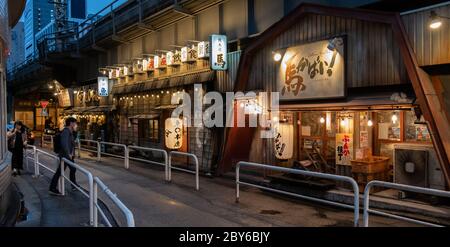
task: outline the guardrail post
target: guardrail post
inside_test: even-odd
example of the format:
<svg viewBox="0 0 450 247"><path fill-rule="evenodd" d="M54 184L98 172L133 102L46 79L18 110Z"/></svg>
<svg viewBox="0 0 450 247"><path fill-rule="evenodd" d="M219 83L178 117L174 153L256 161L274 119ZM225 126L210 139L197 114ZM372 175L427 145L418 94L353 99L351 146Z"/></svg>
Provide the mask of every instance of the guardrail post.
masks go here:
<svg viewBox="0 0 450 247"><path fill-rule="evenodd" d="M195 155L191 157L195 158L194 159L196 164L196 189L198 192L199 188L199 162L196 156Z"/></svg>
<svg viewBox="0 0 450 247"><path fill-rule="evenodd" d="M97 141L96 144L97 142L97 161L100 162L101 160L101 146L100 142Z"/></svg>
<svg viewBox="0 0 450 247"><path fill-rule="evenodd" d="M240 162L238 162L236 166L236 170L235 174L236 178L236 197L235 202L238 203L239 203L239 178L240 166Z"/></svg>
<svg viewBox="0 0 450 247"><path fill-rule="evenodd" d="M124 161L125 165L125 169L129 169L129 150L127 146L125 144L124 146L124 154L125 156Z"/></svg>
<svg viewBox="0 0 450 247"><path fill-rule="evenodd" d="M169 155L168 163L167 168L168 172L167 181L170 182L171 182L171 168L172 156L172 152L170 152Z"/></svg>
<svg viewBox="0 0 450 247"><path fill-rule="evenodd" d="M81 158L81 142L79 139L77 143L78 145L78 158Z"/></svg>
<svg viewBox="0 0 450 247"><path fill-rule="evenodd" d="M355 180L351 179L347 180L352 184L354 195L354 227L358 227L359 225L359 189L358 185Z"/></svg>
<svg viewBox="0 0 450 247"><path fill-rule="evenodd" d="M58 159L58 161L60 165L60 171L59 186L61 195L65 196L65 191L64 174L64 167L65 163L63 159Z"/></svg>
<svg viewBox="0 0 450 247"><path fill-rule="evenodd" d="M98 203L96 202L98 201L94 200L94 182L93 177L89 172L88 176L89 188L89 208L90 222L90 226L94 226L95 213L94 212L94 203Z"/></svg>
<svg viewBox="0 0 450 247"><path fill-rule="evenodd" d="M33 147L34 163L35 177L39 177L39 162L38 157L39 157L35 146Z"/></svg>
<svg viewBox="0 0 450 247"><path fill-rule="evenodd" d="M165 180L168 181L169 181L168 174L169 167L167 166L169 166L168 161L169 163L169 159L168 156L167 151L163 150L163 154L165 159Z"/></svg>
<svg viewBox="0 0 450 247"><path fill-rule="evenodd" d="M98 186L96 181L94 179L93 186L93 201L94 205L93 210L93 225L94 227L98 227L98 207L97 209L98 201Z"/></svg>
<svg viewBox="0 0 450 247"><path fill-rule="evenodd" d="M366 185L364 192L363 203L363 225L364 227L368 227L369 225L369 212L368 214L369 205L370 199L369 201L370 191L370 184Z"/></svg>

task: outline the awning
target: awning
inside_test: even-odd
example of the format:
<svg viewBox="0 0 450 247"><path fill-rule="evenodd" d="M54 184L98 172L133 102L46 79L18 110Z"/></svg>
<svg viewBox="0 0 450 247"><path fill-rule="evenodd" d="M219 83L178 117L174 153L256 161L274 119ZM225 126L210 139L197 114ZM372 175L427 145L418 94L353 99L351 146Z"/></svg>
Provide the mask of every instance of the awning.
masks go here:
<svg viewBox="0 0 450 247"><path fill-rule="evenodd" d="M100 113L101 112L108 112L114 110L115 106L111 105L107 105L109 106L100 106L82 107L75 107L71 109L64 110L64 113L69 114L89 113L92 112Z"/></svg>
<svg viewBox="0 0 450 247"><path fill-rule="evenodd" d="M112 89L112 94L122 94L135 93L159 89L163 89L192 84L198 83L202 83L214 80L215 72L208 69L208 70L199 72L176 75L168 77L160 78L156 78L140 82L135 83L128 85L115 85Z"/></svg>
<svg viewBox="0 0 450 247"><path fill-rule="evenodd" d="M160 117L160 114L158 113L154 113L150 114L144 114L136 115L128 118L133 119L156 119Z"/></svg>
<svg viewBox="0 0 450 247"><path fill-rule="evenodd" d="M340 110L366 110L370 107L371 110L393 109L409 109L413 106L414 100L409 97L405 99L399 100L394 100L391 98L392 94L378 94L374 94L349 96L344 100L337 100L329 101L318 103L286 103L280 102L279 109L282 110L303 110L307 111Z"/></svg>
<svg viewBox="0 0 450 247"><path fill-rule="evenodd" d="M163 105L156 107L153 109L159 110L170 109L174 109L178 107L180 105Z"/></svg>

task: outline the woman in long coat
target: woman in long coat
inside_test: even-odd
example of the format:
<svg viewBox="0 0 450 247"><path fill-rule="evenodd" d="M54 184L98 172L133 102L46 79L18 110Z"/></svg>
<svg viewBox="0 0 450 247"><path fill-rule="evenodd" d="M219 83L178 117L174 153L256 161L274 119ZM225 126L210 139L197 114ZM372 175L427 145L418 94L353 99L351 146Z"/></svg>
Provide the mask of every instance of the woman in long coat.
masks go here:
<svg viewBox="0 0 450 247"><path fill-rule="evenodd" d="M23 122L17 121L16 121L14 125L14 129L13 129L7 133L8 143L8 147L9 149L12 153L12 161L13 175L19 175L22 173L19 171L23 169L23 155L24 149L27 143L27 136L25 128L22 123Z"/></svg>

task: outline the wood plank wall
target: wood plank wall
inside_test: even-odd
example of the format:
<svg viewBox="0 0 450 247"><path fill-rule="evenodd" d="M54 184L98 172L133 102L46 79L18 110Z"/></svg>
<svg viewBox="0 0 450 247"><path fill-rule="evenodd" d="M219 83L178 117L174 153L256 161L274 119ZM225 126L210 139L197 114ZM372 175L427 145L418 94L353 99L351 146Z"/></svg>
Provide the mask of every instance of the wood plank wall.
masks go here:
<svg viewBox="0 0 450 247"><path fill-rule="evenodd" d="M440 16L450 17L450 3L449 5L409 14L403 15L402 18L404 25L414 51L415 51L418 62L420 66L450 63L450 19L441 19L443 24L439 29L432 30L434 29L429 28L430 16L430 11L435 11Z"/></svg>

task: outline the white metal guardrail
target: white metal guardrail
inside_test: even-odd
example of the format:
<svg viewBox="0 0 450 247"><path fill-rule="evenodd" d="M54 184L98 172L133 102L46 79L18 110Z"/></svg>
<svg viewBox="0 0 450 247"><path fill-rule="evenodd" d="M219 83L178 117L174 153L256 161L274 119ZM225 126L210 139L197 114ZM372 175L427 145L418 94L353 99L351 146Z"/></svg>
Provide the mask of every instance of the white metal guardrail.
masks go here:
<svg viewBox="0 0 450 247"><path fill-rule="evenodd" d="M65 158L62 158L62 162L60 162L61 173L60 180L61 188L60 192L64 197L65 193L65 184L64 179L65 179L86 196L88 197L89 201L89 225L93 226L94 224L94 195L93 186L94 182L92 174L87 170L73 162ZM69 166L71 166L76 169L82 173L87 177L88 181L88 193L85 192L82 188L75 184L70 181L70 179L65 176L64 167L65 163Z"/></svg>
<svg viewBox="0 0 450 247"><path fill-rule="evenodd" d="M100 142L94 140L80 139L78 141L78 149L81 150L92 152L96 152L97 154L97 161L99 162L101 159L101 149ZM95 143L96 145L96 150L94 150L83 148L81 146L81 142L91 143ZM81 153L80 156L81 158Z"/></svg>
<svg viewBox="0 0 450 247"><path fill-rule="evenodd" d="M363 226L368 228L369 224L369 213L377 214L383 216L414 223L429 226L441 227L443 226L423 221L401 216L379 211L369 209L370 199L370 189L373 187L381 187L394 189L424 194L450 198L450 191L445 191L428 188L407 185L388 182L374 180L368 183L365 188L364 192L363 207Z"/></svg>
<svg viewBox="0 0 450 247"><path fill-rule="evenodd" d="M129 150L127 146L128 145L123 144L108 142L101 142L93 140L81 139L80 139L78 143L78 149L81 150L92 152L96 152L97 154L97 161L100 162L102 154L108 156L119 158L123 158L124 160L124 167L129 170ZM102 152L102 145L113 146L119 147L123 148L124 152L124 156L109 153L105 152ZM81 142L94 143L97 145L96 150L87 149L81 147Z"/></svg>
<svg viewBox="0 0 450 247"><path fill-rule="evenodd" d="M107 142L101 142L90 140L80 139L78 146L79 150L82 150L97 153L97 160L100 161L101 159L101 154L105 155L124 159L124 167L129 170L129 160L134 160L154 164L165 166L165 177L166 181L171 181L171 171L172 169L186 172L196 174L196 190L199 190L199 162L197 156L193 154L189 153L174 151L168 153L165 149L152 148L137 146L128 146L124 144L115 143ZM162 153L164 157L164 161L163 163L155 161L142 159L134 157L129 157L130 150L140 150L145 151L158 152ZM174 155L192 157L195 163L195 171L190 170L172 166L171 158ZM125 156L118 155L102 152L100 151L102 144L121 147L124 149ZM81 148L80 142L88 142L97 144L97 150L87 149Z"/></svg>
<svg viewBox="0 0 450 247"><path fill-rule="evenodd" d="M134 220L133 215L129 209L117 198L117 196L110 191L98 177L94 178L90 172L84 168L73 162L64 158L60 161L59 157L39 149L31 145L26 146L34 152L26 152L25 155L28 163L28 159L33 160L35 177L39 177L40 173L39 167L42 167L54 174L55 170L51 169L39 161L40 154L46 156L54 160L59 163L61 170L61 176L58 184L59 190L64 197L65 193L65 183L64 179L70 183L85 196L89 199L89 224L96 227L98 224L97 209L101 212L102 216L110 227L111 225L109 221L103 212L98 206L97 188L98 184L107 195L124 213L127 219L127 226L134 227ZM88 190L87 194L84 189L73 183L65 175L64 168L65 164L73 167L85 175L88 180ZM32 157L28 156L32 153Z"/></svg>
<svg viewBox="0 0 450 247"><path fill-rule="evenodd" d="M162 153L164 158L164 162L163 163L154 161L137 158L128 156L130 158L129 159L143 162L148 163L154 164L161 165L165 167L165 180L168 181L168 154L166 150L154 148L150 148L137 146L128 146L129 151L132 150L137 150L155 152Z"/></svg>
<svg viewBox="0 0 450 247"><path fill-rule="evenodd" d="M102 154L109 156L120 158L124 158L124 165L125 169L129 169L129 151L127 145L123 144L114 143L108 142L100 142L99 141L100 145L104 145L115 146L120 147L124 149L124 156L122 156L111 154L105 152L101 152L101 146L98 147L98 153L100 153L100 159Z"/></svg>
<svg viewBox="0 0 450 247"><path fill-rule="evenodd" d="M171 182L171 170L173 169L182 171L195 174L196 184L196 190L199 190L199 164L197 156L193 154L189 153L175 151L171 151L169 154L168 169L167 167L168 175L168 179L167 181ZM193 158L195 163L195 172L190 170L177 167L172 167L172 159L173 155L184 156Z"/></svg>
<svg viewBox="0 0 450 247"><path fill-rule="evenodd" d="M249 162L239 161L236 166L236 202L239 202L240 195L239 192L239 185L241 184L251 186L265 190L276 192L287 195L309 200L317 202L350 209L353 209L354 213L354 225L356 228L359 224L359 190L358 186L356 182L353 178L349 177L331 174L314 172L295 169L273 166L262 164ZM245 166L268 169L269 170L277 171L302 175L327 179L338 181L348 182L352 185L354 196L354 201L353 206L345 204L321 199L317 198L289 192L281 190L270 188L250 183L243 182L239 180L240 168L241 166Z"/></svg>
<svg viewBox="0 0 450 247"><path fill-rule="evenodd" d="M132 213L108 187L97 177L94 178L93 193L95 206L94 213L94 227L98 227L98 212L100 212L103 219L107 224L109 226L111 226L111 224L106 216L101 210L101 209L98 204L98 187L114 202L124 215L126 219L127 225L127 227L135 227L134 217Z"/></svg>

